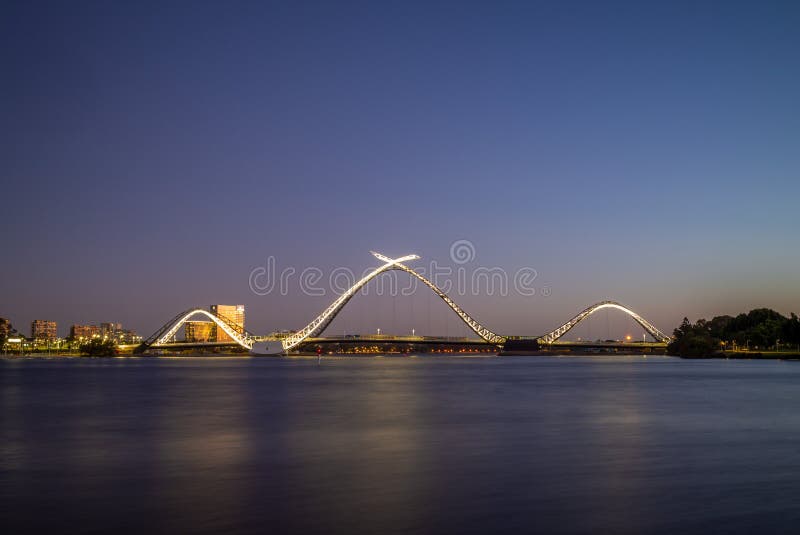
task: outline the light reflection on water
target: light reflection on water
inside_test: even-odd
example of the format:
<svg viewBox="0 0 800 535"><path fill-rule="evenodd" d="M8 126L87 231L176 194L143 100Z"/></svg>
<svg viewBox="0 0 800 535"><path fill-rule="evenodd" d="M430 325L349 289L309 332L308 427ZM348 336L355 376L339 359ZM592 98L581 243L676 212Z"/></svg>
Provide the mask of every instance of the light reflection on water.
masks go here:
<svg viewBox="0 0 800 535"><path fill-rule="evenodd" d="M224 359L0 360L0 514L14 532L50 531L345 533L404 532L432 533L539 532L793 532L800 515L796 502L800 487L800 364L775 361L689 361L660 357L424 357L414 358L325 357L321 359Z"/></svg>

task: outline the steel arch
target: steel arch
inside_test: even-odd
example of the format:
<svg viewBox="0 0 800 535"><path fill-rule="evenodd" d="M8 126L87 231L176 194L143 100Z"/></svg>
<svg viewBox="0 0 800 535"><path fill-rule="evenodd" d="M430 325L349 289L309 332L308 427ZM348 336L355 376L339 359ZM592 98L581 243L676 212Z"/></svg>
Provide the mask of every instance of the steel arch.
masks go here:
<svg viewBox="0 0 800 535"><path fill-rule="evenodd" d="M548 344L555 341L565 334L579 323L598 310L606 308L614 308L623 311L631 317L645 329L652 337L660 342L666 343L670 341L670 337L666 335L645 319L627 307L615 301L602 301L591 306L585 309L570 320L556 329L538 338L538 341L543 344Z"/></svg>
<svg viewBox="0 0 800 535"><path fill-rule="evenodd" d="M144 344L149 347L158 347L167 343L190 318L198 314L206 316L210 319L239 345L247 349L251 349L255 339L250 333L240 331L235 325L216 315L202 308L196 308L185 311L174 318L163 327Z"/></svg>
<svg viewBox="0 0 800 535"><path fill-rule="evenodd" d="M317 336L325 329L347 303L362 287L379 274L392 270L402 270L416 277L447 303L450 307L468 327L486 341L492 343L502 343L506 338L496 334L480 324L465 312L443 291L426 278L404 264L405 261L419 259L418 255L409 255L395 259L390 258L379 253L371 252L374 256L386 263L372 271L352 286L337 299L308 325L296 333L281 340L285 352L297 346L308 338Z"/></svg>
<svg viewBox="0 0 800 535"><path fill-rule="evenodd" d="M481 324L462 309L443 291L429 280L404 264L399 262L393 265L392 269L405 271L418 279L435 293L452 309L467 326L481 338L487 342L501 344L505 342L507 337L495 333ZM373 252L373 255L382 260L387 261L389 259L382 255Z"/></svg>
<svg viewBox="0 0 800 535"><path fill-rule="evenodd" d="M430 289L446 303L472 331L487 342L500 345L507 341L508 336L497 334L481 324L462 309L441 289L425 277L403 263L420 257L413 254L393 259L379 253L371 252L375 257L385 263L370 272L337 298L320 314L301 330L279 341L265 342L275 345L275 352L286 352L298 346L306 340L322 333L354 295L371 280L382 273L392 270L404 271L415 277ZM239 345L251 351L256 342L264 342L270 339L255 336L229 321L202 308L194 308L177 315L143 343L139 348L159 347L167 343L184 324L193 316L200 314L210 319ZM541 344L553 343L586 318L598 310L605 308L614 308L625 312L641 325L654 339L664 343L669 342L670 338L645 319L627 307L615 301L602 301L585 309L566 323L554 330L535 339Z"/></svg>

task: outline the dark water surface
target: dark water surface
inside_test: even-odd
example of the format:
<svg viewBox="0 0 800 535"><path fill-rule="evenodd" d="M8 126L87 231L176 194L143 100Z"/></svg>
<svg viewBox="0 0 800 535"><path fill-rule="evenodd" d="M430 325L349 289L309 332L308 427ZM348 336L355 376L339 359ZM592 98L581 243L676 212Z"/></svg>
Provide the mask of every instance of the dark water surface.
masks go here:
<svg viewBox="0 0 800 535"><path fill-rule="evenodd" d="M320 366L315 359L104 359L0 360L0 519L6 533L51 532L470 533L767 533L800 531L800 363L599 356L595 357L407 358L324 358Z"/></svg>

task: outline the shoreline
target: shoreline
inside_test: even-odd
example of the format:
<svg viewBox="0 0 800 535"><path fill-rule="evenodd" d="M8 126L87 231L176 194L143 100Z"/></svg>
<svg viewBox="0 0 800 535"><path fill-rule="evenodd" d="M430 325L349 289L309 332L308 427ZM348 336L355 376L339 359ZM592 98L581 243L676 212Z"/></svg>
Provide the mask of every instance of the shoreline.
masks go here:
<svg viewBox="0 0 800 535"><path fill-rule="evenodd" d="M720 352L709 355L701 356L678 356L684 359L724 359L747 360L800 360L800 352L793 351L787 352L763 351L749 351L743 352L737 351L735 352Z"/></svg>
<svg viewBox="0 0 800 535"><path fill-rule="evenodd" d="M449 353L427 352L400 353L388 352L362 353L323 353L320 357L391 357L428 356L432 357L447 356L479 356L504 357L527 356L545 357L578 356L663 356L692 360L726 359L731 360L775 360L800 361L800 352L793 351L789 352L750 351L722 352L701 356L691 356L673 355L663 352L619 351L611 352L585 352L542 350L534 351L518 351L500 351L495 353L477 352ZM170 358L255 358L268 357L272 358L319 357L315 352L303 352L280 356L274 355L252 355L248 353L231 352L210 354L206 353L175 355L136 355L128 353L104 356L92 356L73 353L57 354L0 354L0 358L8 360L17 359L116 359L139 358L149 359Z"/></svg>

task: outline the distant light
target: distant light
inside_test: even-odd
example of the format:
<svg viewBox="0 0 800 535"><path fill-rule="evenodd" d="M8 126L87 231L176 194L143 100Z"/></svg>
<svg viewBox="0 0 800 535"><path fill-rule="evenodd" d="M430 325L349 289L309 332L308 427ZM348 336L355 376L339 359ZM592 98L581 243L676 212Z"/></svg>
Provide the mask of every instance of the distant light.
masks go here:
<svg viewBox="0 0 800 535"><path fill-rule="evenodd" d="M22 342L22 339L20 338L9 338L6 340L10 343L18 343Z"/></svg>

